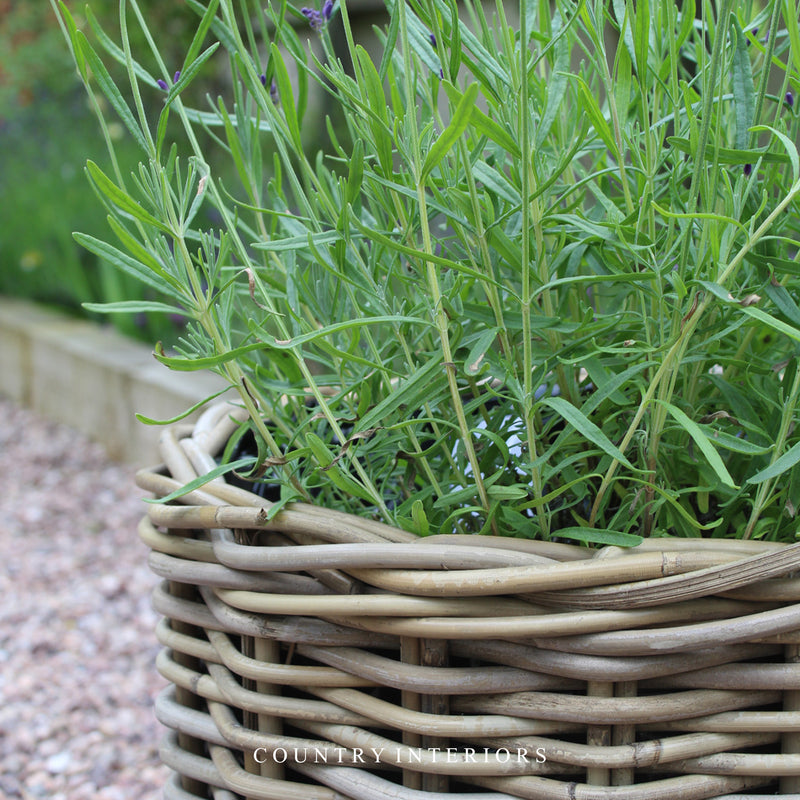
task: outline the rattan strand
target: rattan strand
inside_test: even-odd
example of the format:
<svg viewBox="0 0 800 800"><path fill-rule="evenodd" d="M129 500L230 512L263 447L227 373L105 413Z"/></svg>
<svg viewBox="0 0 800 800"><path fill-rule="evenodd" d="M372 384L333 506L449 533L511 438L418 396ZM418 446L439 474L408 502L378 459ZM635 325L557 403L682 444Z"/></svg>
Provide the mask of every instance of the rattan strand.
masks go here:
<svg viewBox="0 0 800 800"><path fill-rule="evenodd" d="M299 504L272 514L269 502L219 479L166 505L152 504L139 532L152 551L151 566L165 581L154 594L154 606L167 618L158 626L159 669L173 687L158 699L158 716L173 731L162 748L163 759L178 775L204 783L215 800L442 800L446 797L467 800L733 800L776 793L798 800L800 712L792 699L800 692L800 578L800 548L760 542L658 539L629 551L611 547L596 552L572 545L455 536L422 539L373 521ZM164 464L138 473L139 485L162 497L206 470L237 424L225 407L206 413L196 427L178 425L161 439ZM282 767L254 762L255 747L275 756L292 747L342 755L341 763L312 763L290 754ZM547 763L498 758L517 749L546 751ZM367 767L358 754L370 747L385 747L390 757ZM165 790L165 798L190 800L178 777ZM488 761L476 765L469 754L485 749ZM457 756L450 762L435 757L450 747Z"/></svg>

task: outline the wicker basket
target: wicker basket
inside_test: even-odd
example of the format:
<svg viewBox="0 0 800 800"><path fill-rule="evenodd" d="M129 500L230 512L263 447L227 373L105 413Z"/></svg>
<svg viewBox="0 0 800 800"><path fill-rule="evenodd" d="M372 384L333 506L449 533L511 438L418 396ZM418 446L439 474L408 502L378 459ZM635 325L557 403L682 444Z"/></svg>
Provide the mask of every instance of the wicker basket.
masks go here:
<svg viewBox="0 0 800 800"><path fill-rule="evenodd" d="M492 537L432 537L422 540L390 527L312 506L295 505L268 521L265 500L218 479L174 504L152 505L140 528L154 571L165 579L155 595L162 651L157 667L172 684L157 701L157 715L170 730L161 757L175 772L165 798L309 800L410 800L530 798L553 800L736 798L775 794L800 798L800 580L789 575L800 568L800 546L719 540L652 540L630 552ZM208 469L232 430L229 407L215 407L194 427L178 426L161 440L165 466L139 472L138 485L161 497Z"/></svg>

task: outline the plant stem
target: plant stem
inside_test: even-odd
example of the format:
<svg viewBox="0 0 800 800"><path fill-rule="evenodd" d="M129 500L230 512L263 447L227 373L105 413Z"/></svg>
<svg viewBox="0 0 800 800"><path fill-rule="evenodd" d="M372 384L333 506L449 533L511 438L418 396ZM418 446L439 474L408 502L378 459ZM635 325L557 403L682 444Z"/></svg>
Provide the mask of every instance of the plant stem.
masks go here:
<svg viewBox="0 0 800 800"><path fill-rule="evenodd" d="M794 422L795 411L797 407L798 396L800 392L800 369L796 369L792 387L784 403L781 415L781 423L770 461L770 467L783 453L784 447ZM749 539L752 534L762 512L768 503L777 477L762 482L759 486L753 505L752 511L742 538Z"/></svg>
<svg viewBox="0 0 800 800"><path fill-rule="evenodd" d="M536 499L543 497L543 487L540 467L536 464L538 457L535 414L533 408L534 403L532 337L531 319L532 295L530 226L531 204L531 175L529 161L532 156L530 144L530 120L528 112L529 98L528 67L529 54L526 0L520 0L520 36L519 99L518 119L522 157L521 174L522 221L521 242L521 302L523 349L523 412L534 493ZM549 538L550 530L549 518L543 505L538 505L536 512L543 539ZM546 274L542 283L547 282Z"/></svg>

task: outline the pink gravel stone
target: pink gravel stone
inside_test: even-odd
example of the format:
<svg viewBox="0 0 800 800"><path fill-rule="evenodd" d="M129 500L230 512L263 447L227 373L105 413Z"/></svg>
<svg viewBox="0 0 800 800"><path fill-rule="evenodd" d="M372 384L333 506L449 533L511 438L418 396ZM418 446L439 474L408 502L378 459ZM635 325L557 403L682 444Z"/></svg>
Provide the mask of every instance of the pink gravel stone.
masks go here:
<svg viewBox="0 0 800 800"><path fill-rule="evenodd" d="M153 631L157 620L147 598L157 580L146 567L147 550L136 535L137 522L144 512L141 492L134 487L134 469L107 461L102 449L66 427L53 424L0 398L0 471L4 484L0 499L0 718L0 796L11 799L44 797L74 800L157 800L170 773L157 758L157 744L164 730L155 719L151 704L164 684L153 664L159 648Z"/></svg>

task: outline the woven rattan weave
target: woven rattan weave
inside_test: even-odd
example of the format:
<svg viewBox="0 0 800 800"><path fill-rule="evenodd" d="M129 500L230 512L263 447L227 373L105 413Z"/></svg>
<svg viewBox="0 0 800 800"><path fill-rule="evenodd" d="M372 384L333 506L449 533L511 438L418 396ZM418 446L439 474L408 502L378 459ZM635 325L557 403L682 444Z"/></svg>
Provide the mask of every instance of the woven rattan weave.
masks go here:
<svg viewBox="0 0 800 800"><path fill-rule="evenodd" d="M164 579L155 596L162 650L157 667L172 684L157 701L157 716L170 729L161 756L175 772L164 797L283 800L410 800L531 798L551 800L659 800L772 795L800 798L800 577L800 546L723 540L651 540L632 550L600 550L498 537L416 537L388 526L311 506L295 505L270 518L267 501L218 479L172 504L152 504L140 527L153 570ZM230 405L208 411L196 426L175 427L162 437L163 466L139 472L138 484L160 498L207 470L233 430Z"/></svg>

